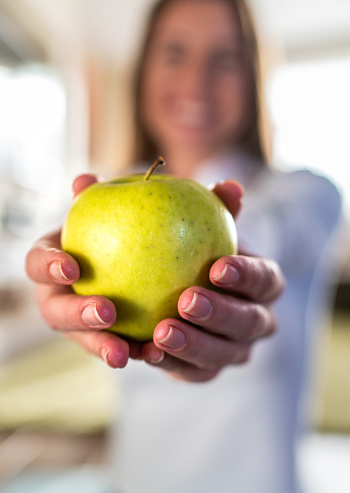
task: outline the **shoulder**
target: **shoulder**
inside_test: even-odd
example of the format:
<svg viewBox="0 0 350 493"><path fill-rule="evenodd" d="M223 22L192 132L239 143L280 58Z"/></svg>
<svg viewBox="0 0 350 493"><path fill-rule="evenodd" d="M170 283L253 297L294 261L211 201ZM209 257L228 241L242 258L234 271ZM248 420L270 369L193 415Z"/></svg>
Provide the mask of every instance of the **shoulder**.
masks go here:
<svg viewBox="0 0 350 493"><path fill-rule="evenodd" d="M281 179L284 174L284 179L289 181L289 183L306 190L313 192L328 193L339 197L339 193L337 189L333 183L329 179L322 175L316 173L312 171L305 169L301 169L296 171L287 173L279 173Z"/></svg>
<svg viewBox="0 0 350 493"><path fill-rule="evenodd" d="M316 219L324 223L325 227L332 228L338 221L341 215L342 203L340 194L336 186L327 178L314 172L304 169L291 172L284 172L271 168L265 168L258 175L250 188L249 193L253 203L257 201L274 211L279 216L291 215L305 221L307 217Z"/></svg>

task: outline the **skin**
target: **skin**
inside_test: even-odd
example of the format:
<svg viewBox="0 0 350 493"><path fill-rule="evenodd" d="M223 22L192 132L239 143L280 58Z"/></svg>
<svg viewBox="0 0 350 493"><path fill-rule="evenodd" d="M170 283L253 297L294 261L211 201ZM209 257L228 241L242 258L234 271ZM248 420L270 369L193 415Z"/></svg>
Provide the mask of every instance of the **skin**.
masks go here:
<svg viewBox="0 0 350 493"><path fill-rule="evenodd" d="M38 303L43 316L50 326L76 341L90 352L102 358L113 368L123 368L130 358L136 358L163 369L176 378L198 382L210 380L226 366L247 363L254 342L273 333L277 328L271 304L283 293L284 278L277 264L271 260L250 256L239 250L239 255L220 258L211 268L209 276L211 283L223 289L224 295L196 286L190 287L181 294L178 303L180 319L167 319L160 322L155 328L152 342L144 344L124 339L103 330L112 326L117 319L117 312L112 302L100 296L76 296L70 287L79 277L79 267L75 260L61 250L60 232L44 236L27 254L26 265L28 276L38 283ZM142 90L144 120L166 157L169 172L190 178L200 160L229 150L245 127L248 99L249 74L237 52L240 34L237 21L226 4L217 0L179 0L166 10L157 25L157 37L152 45L146 64L146 73ZM243 190L235 181L216 184L214 191L225 203L234 218L239 213ZM98 179L91 175L84 175L75 180L73 187L75 195ZM170 41L180 46L180 51L170 54L171 64L168 57Z"/></svg>
<svg viewBox="0 0 350 493"><path fill-rule="evenodd" d="M60 248L60 231L42 237L27 254L26 269L29 277L38 283L37 296L42 315L49 325L77 342L91 353L102 358L111 368L124 368L130 358L142 359L148 363L162 368L175 377L190 381L204 381L212 379L224 366L248 362L252 343L273 333L277 329L271 303L283 292L284 280L277 264L270 260L242 255L223 257L213 264L210 271L210 281L225 290L228 295L221 295L199 287L190 287L183 292L178 301L179 313L183 320L169 319L163 320L156 326L152 342L143 344L121 338L104 330L115 323L117 315L114 303L101 296L76 296L70 287L79 277L79 267L76 261ZM214 190L226 204L234 217L239 212L242 189L234 182L226 182L216 186ZM75 193L79 193L86 183L91 183L94 177L81 176L74 183ZM210 313L203 316L203 304L198 294L205 296L212 306ZM194 293L198 295L193 303ZM207 330L202 331L197 325Z"/></svg>
<svg viewBox="0 0 350 493"><path fill-rule="evenodd" d="M205 159L227 151L238 141L249 122L250 86L251 76L244 52L241 30L236 17L225 2L208 0L179 0L168 7L156 24L146 60L141 92L142 112L145 126L158 144L160 153L166 157L167 165L172 174L178 174L184 177L191 177L197 166Z"/></svg>

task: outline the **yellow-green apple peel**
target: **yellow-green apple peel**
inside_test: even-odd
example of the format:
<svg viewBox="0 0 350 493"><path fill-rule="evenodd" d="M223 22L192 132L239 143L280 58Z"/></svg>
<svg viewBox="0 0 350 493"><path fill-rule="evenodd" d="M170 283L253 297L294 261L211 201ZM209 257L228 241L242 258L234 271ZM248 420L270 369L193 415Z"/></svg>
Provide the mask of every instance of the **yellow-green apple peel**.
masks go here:
<svg viewBox="0 0 350 493"><path fill-rule="evenodd" d="M117 310L117 321L110 331L142 341L151 340L155 326L162 320L169 317L179 318L177 305L180 294L189 286L202 286L209 289L215 289L209 280L209 268L220 257L237 253L237 237L235 224L232 216L222 202L215 194L196 182L168 175L130 175L90 186L81 193L71 207L62 230L62 247L78 261L81 271L80 279L72 286L78 295L102 295L114 302Z"/></svg>

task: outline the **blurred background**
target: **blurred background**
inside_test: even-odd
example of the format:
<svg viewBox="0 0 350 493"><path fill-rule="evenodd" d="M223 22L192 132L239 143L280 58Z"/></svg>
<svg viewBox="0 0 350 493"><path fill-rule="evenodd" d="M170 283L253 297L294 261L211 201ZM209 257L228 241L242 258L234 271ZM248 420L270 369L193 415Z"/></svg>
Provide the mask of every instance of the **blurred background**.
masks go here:
<svg viewBox="0 0 350 493"><path fill-rule="evenodd" d="M40 235L59 226L70 203L72 178L88 169L106 176L124 171L130 152L129 131L132 116L129 109L130 78L146 14L153 0L0 0L0 435L0 482L4 492L77 491L80 478L87 478L85 491L100 493L104 481L109 482L103 467L111 416L119 411L112 394L112 371L48 329L38 313L33 286L25 277L24 260L26 252ZM350 492L350 280L350 0L250 0L261 29L261 37L270 56L266 58L266 98L273 128L273 164L283 169L307 167L328 176L338 187L344 198L345 221L338 247L339 275L335 282L335 296L332 309L320 330L320 344L315 350L313 385L310 391L310 418L313 429L300 449L300 466L308 493Z"/></svg>

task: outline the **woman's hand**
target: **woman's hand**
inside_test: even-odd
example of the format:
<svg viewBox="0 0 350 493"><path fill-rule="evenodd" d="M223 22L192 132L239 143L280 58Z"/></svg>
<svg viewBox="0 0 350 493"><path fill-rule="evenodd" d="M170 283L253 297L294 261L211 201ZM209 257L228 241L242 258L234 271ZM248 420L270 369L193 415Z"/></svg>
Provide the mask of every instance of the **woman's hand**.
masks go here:
<svg viewBox="0 0 350 493"><path fill-rule="evenodd" d="M279 267L275 262L267 259L242 254L220 258L210 269L210 279L213 284L226 292L222 294L199 287L190 287L181 294L178 304L179 313L183 320L169 319L160 322L154 330L153 342L143 345L141 356L145 361L163 368L177 378L190 381L206 381L212 379L224 366L241 364L248 361L253 343L258 340L274 333L276 329L276 322L271 305L283 292L285 281ZM225 203L234 217L239 213L241 195L234 182L226 182L215 187L214 191Z"/></svg>
<svg viewBox="0 0 350 493"><path fill-rule="evenodd" d="M28 276L34 281L38 283L37 290L37 299L42 316L50 327L63 333L70 338L75 340L89 352L104 359L108 365L114 368L121 368L126 365L129 357L129 346L127 342L111 333L103 330L112 326L116 319L116 310L114 304L109 300L101 296L78 296L74 294L71 285L79 279L79 267L76 261L69 255L61 250L60 241L60 231L48 235L39 240L29 252L26 259L26 268Z"/></svg>
<svg viewBox="0 0 350 493"><path fill-rule="evenodd" d="M37 289L37 299L42 316L52 329L62 332L68 337L75 340L90 353L100 357L112 368L121 368L125 366L129 358L134 353L139 354L140 350L138 343L129 343L116 335L105 330L113 325L117 316L114 304L109 300L101 296L78 296L74 294L71 285L78 280L80 272L78 263L69 255L61 250L60 230L40 239L27 254L26 261L26 270L29 277L38 284ZM97 178L93 175L82 175L74 181L73 188L75 196L88 186L96 182Z"/></svg>
<svg viewBox="0 0 350 493"><path fill-rule="evenodd" d="M274 317L269 305L282 292L284 280L277 265L271 261L242 255L221 258L211 267L210 278L213 284L228 292L224 295L198 287L188 288L180 297L178 307L182 320L170 319L161 321L155 329L153 342L143 344L133 341L127 341L105 330L113 325L117 316L114 304L103 296L76 296L70 287L79 277L79 266L73 258L61 250L59 231L39 240L27 255L26 268L28 276L38 284L37 295L40 310L48 325L74 339L89 352L102 358L113 368L121 368L126 365L129 357L143 359L151 364L156 364L180 378L197 381L208 380L217 374L220 369L229 364L238 364L247 360L251 344L257 339L273 333L275 329ZM214 190L226 204L235 218L240 208L242 190L236 182L226 182L216 186ZM96 176L83 175L75 180L73 187L75 195L96 181Z"/></svg>
<svg viewBox="0 0 350 493"><path fill-rule="evenodd" d="M154 331L153 342L145 345L142 350L142 358L153 364L158 360L157 365L181 379L192 381L203 381L210 380L225 366L245 363L249 359L251 347L254 342L275 332L276 324L271 304L281 294L284 284L284 279L276 263L266 259L240 255L220 258L211 268L210 279L214 285L223 289L226 293L222 294L199 287L188 288L180 297L178 305L179 313L184 320L168 319L159 323Z"/></svg>

